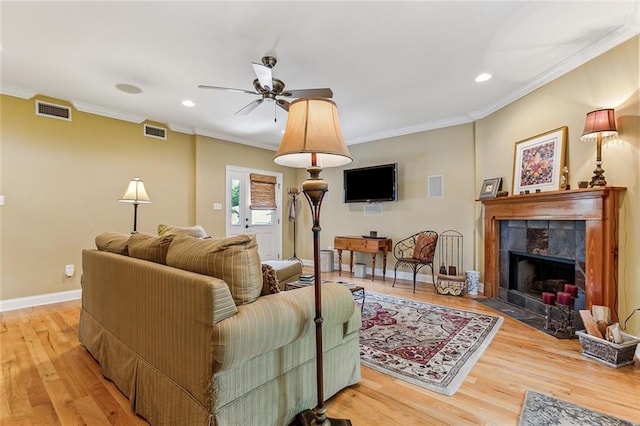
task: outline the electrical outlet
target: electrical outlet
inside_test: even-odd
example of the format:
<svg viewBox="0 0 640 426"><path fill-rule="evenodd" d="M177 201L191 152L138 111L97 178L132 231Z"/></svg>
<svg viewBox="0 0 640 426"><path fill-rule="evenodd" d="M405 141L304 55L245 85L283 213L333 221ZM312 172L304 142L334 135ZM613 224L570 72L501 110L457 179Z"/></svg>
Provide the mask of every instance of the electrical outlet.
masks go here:
<svg viewBox="0 0 640 426"><path fill-rule="evenodd" d="M65 274L67 277L71 277L74 275L75 269L74 265L73 264L69 264L65 266Z"/></svg>

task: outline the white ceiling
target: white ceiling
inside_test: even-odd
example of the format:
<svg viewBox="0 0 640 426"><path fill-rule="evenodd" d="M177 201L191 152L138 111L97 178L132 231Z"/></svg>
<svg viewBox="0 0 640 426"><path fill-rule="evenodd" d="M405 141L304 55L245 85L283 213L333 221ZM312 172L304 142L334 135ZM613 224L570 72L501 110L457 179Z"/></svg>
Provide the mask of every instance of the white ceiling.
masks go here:
<svg viewBox="0 0 640 426"><path fill-rule="evenodd" d="M128 2L38 2L0 1L1 28L1 93L29 98L38 93L71 102L77 109L138 122L150 120L168 124L171 129L274 149L279 145L287 114L273 103L264 103L246 117L233 114L258 97L250 94L198 89L199 83L250 90L255 76L251 64L267 54L279 59L272 73L291 89L332 88L346 142L352 144L474 121L487 115L626 40L640 32L639 1L504 1L380 2L362 1L270 2L158 1ZM114 87L122 83L140 87L142 94L127 94ZM493 79L480 84L473 81L480 72L493 73ZM197 104L189 109L180 103L188 98Z"/></svg>

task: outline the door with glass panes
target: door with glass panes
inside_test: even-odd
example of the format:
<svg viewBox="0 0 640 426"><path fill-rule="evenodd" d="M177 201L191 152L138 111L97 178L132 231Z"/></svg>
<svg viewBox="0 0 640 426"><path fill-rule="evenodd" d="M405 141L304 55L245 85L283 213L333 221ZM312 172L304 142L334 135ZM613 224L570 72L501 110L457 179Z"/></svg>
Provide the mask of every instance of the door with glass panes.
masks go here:
<svg viewBox="0 0 640 426"><path fill-rule="evenodd" d="M249 233L256 234L261 260L274 260L281 259L281 195L281 185L282 175L277 173L231 166L227 166L226 173L226 232L227 236Z"/></svg>

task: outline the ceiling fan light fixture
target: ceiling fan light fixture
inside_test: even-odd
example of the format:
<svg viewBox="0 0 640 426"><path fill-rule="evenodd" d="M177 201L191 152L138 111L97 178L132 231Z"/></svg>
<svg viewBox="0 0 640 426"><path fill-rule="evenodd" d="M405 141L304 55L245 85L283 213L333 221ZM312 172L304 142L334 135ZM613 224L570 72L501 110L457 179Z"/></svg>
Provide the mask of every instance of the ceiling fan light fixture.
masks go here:
<svg viewBox="0 0 640 426"><path fill-rule="evenodd" d="M489 80L492 78L492 75L488 73L481 73L475 78L475 82L479 83L488 81Z"/></svg>

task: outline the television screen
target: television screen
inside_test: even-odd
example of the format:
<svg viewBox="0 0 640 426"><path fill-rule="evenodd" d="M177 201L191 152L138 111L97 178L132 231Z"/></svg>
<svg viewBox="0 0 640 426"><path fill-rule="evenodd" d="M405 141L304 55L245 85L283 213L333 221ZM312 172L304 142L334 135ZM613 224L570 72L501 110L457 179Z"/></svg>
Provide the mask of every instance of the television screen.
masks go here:
<svg viewBox="0 0 640 426"><path fill-rule="evenodd" d="M344 170L344 203L367 202L397 201L397 163L389 164L375 166Z"/></svg>

